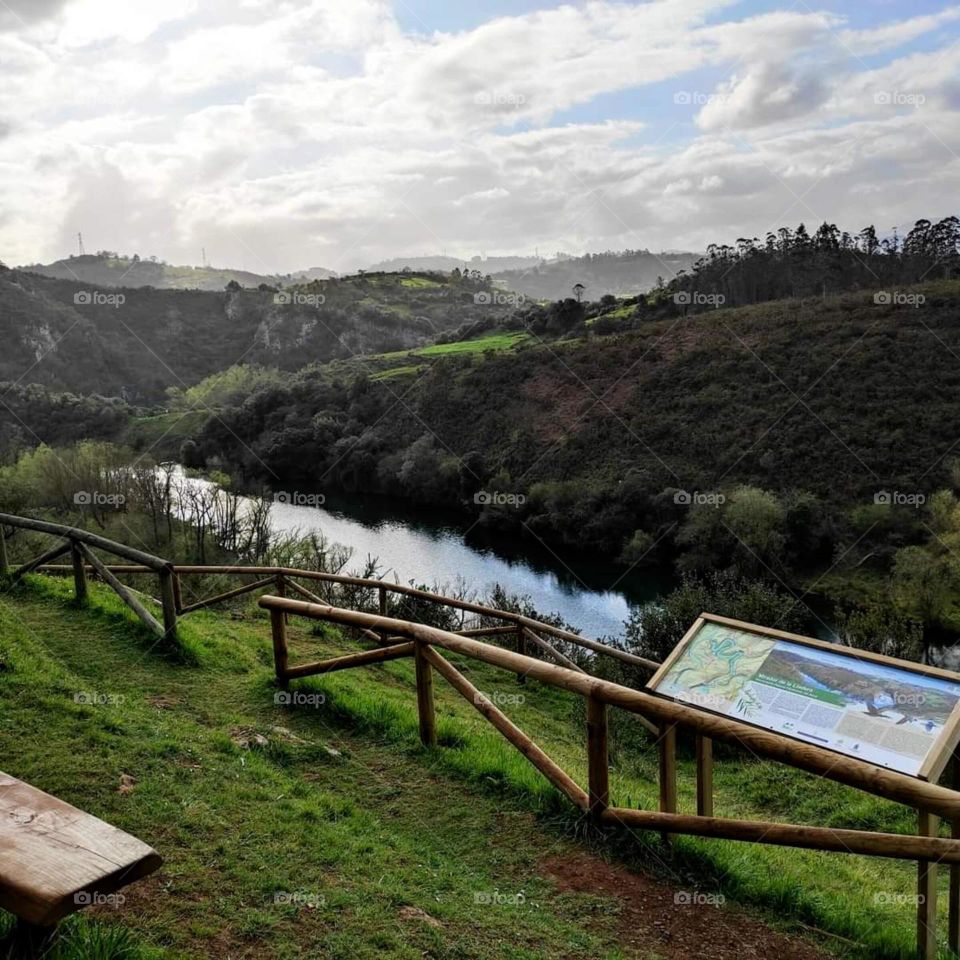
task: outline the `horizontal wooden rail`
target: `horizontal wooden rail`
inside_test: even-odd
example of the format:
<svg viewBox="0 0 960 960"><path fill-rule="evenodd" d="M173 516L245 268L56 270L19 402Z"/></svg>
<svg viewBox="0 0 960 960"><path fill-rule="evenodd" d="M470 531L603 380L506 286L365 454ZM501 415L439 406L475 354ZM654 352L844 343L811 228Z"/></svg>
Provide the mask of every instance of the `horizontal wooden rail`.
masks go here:
<svg viewBox="0 0 960 960"><path fill-rule="evenodd" d="M601 821L628 827L722 839L900 859L960 863L960 841L900 834L879 833L863 830L842 829L759 821L738 820L623 808L609 807L600 816Z"/></svg>
<svg viewBox="0 0 960 960"><path fill-rule="evenodd" d="M172 564L168 561L131 547L121 544L79 528L39 520L0 513L0 524L64 537L124 558L146 567L155 572L172 569Z"/></svg>
<svg viewBox="0 0 960 960"><path fill-rule="evenodd" d="M413 655L415 646L414 642L406 642L316 662L287 668L284 672L283 679L288 680L323 674L354 667L376 664Z"/></svg>
<svg viewBox="0 0 960 960"><path fill-rule="evenodd" d="M446 649L528 677L647 717L661 724L679 724L712 738L734 743L754 754L783 762L816 775L919 809L923 809L952 821L960 818L960 793L860 760L849 758L817 746L796 741L639 690L619 685L433 627L349 610L267 595L259 600L260 606L273 612L285 612L406 637Z"/></svg>
<svg viewBox="0 0 960 960"><path fill-rule="evenodd" d="M383 596L386 591L408 596L482 616L506 621L514 626L475 628L472 634L478 636L514 633L518 630L545 633L552 637L652 672L659 668L659 663L621 649L515 613L449 597L405 585L378 579L364 578L277 566L178 565L171 567L176 575L219 575L258 576L267 580L282 577L293 590L311 602L324 603L322 599L294 581L295 578L375 589ZM150 573L151 568L140 565L109 565L110 570L116 574ZM537 636L532 642L555 659L565 657ZM41 569L51 572L62 573L73 569L67 564L44 564ZM239 595L243 590L210 599L204 606ZM202 607L191 604L180 612L187 613ZM460 631L464 635L472 635L466 631Z"/></svg>

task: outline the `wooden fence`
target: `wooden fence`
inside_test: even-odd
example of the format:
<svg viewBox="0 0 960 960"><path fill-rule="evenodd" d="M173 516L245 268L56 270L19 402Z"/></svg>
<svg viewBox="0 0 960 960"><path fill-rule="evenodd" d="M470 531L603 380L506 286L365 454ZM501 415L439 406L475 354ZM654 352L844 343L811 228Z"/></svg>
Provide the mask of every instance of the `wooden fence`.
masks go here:
<svg viewBox="0 0 960 960"><path fill-rule="evenodd" d="M553 645L558 641L653 672L660 664L619 648L513 612L386 581L283 567L178 565L77 528L0 513L0 572L10 583L31 572L72 573L78 601L87 597L87 576L92 573L105 580L158 637L175 638L178 617L252 592L274 588L277 595L261 596L259 604L270 612L276 677L282 687L299 678L409 657L414 659L420 736L425 745L437 744L433 686L434 671L450 684L562 793L596 823L680 834L918 861L918 955L925 960L936 958L936 864L950 864L949 947L960 957L960 840L937 836L938 817L946 819L960 838L960 792L674 702L647 692L596 678ZM713 767L712 740L735 743L753 753L914 808L919 812L918 836L715 817L713 813ZM587 789L583 788L452 665L438 650L447 650L577 694L586 700ZM656 736L659 753L659 810L621 808L610 802L608 740L610 706L627 711ZM290 665L285 626L291 614L352 627L377 647L315 663ZM454 632L387 616L391 594L439 605L499 622ZM678 729L692 730L696 739L696 816L678 810L676 747ZM2 526L50 534L61 542L17 569L10 569ZM378 615L332 606L307 588L301 581L374 590ZM255 578L239 587L184 605L180 578L212 574ZM128 574L155 574L158 578L162 624L145 607L147 599L117 579ZM496 636L511 639L512 650L477 639ZM106 565L93 549L117 556L127 563ZM54 563L69 551L71 564ZM554 662L528 656L532 649Z"/></svg>
<svg viewBox="0 0 960 960"><path fill-rule="evenodd" d="M936 864L951 865L949 945L958 954L958 893L956 865L960 864L960 840L936 836L937 817L960 824L960 792L713 714L640 690L626 687L453 632L417 623L277 596L263 596L258 604L270 612L277 683L286 688L293 679L408 657L414 658L420 738L427 747L437 745L433 679L434 670L472 705L573 804L598 823L678 834L918 861L918 955L927 960L936 958ZM712 740L731 742L759 755L919 810L921 834L913 835L714 817L712 783ZM581 786L470 682L439 650L455 653L579 695L586 700L587 790ZM658 731L660 810L652 811L615 806L610 799L608 736L610 706L641 716ZM290 614L343 625L377 637L390 637L390 645L304 665L289 665L286 620ZM697 815L679 813L677 801L676 737L679 729L691 730L696 736Z"/></svg>
<svg viewBox="0 0 960 960"><path fill-rule="evenodd" d="M120 544L82 529L29 518L0 513L0 573L9 583L18 581L26 574L36 571L55 569L72 571L77 601L86 600L88 572L94 572L112 588L158 638L173 641L176 635L177 611L173 563L134 548ZM157 574L163 622L154 617L138 594L119 580L115 572L118 568L107 566L94 552L94 548L132 562L138 572ZM30 561L12 569L8 561L7 544L1 526L6 526L51 535L59 541L52 547ZM66 554L70 554L71 562L67 567L56 567L52 562Z"/></svg>
<svg viewBox="0 0 960 960"><path fill-rule="evenodd" d="M278 566L198 565L175 564L72 527L0 513L0 524L62 536L65 542L8 575L16 579L29 572L74 573L78 601L86 597L86 575L93 572L110 585L152 629L167 637L175 637L177 618L259 590L274 589L281 597L294 592L305 600L321 604L325 601L303 585L302 581L369 590L376 596L380 615L387 615L390 596L404 597L498 621L499 625L469 628L457 632L464 636L510 636L519 654L535 648L556 663L573 670L587 672L554 645L557 641L608 657L652 673L660 664L617 647L524 615L390 581ZM182 581L183 577L217 575L255 579L228 590L185 605L183 601ZM164 626L160 627L131 589L119 581L120 576L159 573ZM124 564L105 564L84 546L88 544L133 562ZM79 558L75 551L72 565L54 563L69 548L66 542L80 541ZM0 571L7 571L5 539L0 538ZM389 642L389 637L367 629L366 637L380 643ZM658 732L644 717L636 719L652 733Z"/></svg>

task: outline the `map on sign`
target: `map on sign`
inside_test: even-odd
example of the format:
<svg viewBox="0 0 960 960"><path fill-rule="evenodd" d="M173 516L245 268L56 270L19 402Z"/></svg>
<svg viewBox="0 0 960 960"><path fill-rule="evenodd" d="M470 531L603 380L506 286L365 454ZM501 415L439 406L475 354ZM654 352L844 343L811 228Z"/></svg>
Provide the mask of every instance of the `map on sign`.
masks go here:
<svg viewBox="0 0 960 960"><path fill-rule="evenodd" d="M907 667L863 658L855 651L827 645L810 645L705 619L682 643L649 684L652 690L671 698L911 775L919 776L960 700L960 683Z"/></svg>

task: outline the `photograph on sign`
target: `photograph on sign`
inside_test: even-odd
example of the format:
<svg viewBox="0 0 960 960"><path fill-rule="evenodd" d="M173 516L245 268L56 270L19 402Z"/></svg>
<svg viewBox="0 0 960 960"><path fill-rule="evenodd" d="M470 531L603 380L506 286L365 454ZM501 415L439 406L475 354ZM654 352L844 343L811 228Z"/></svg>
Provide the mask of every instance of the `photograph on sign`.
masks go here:
<svg viewBox="0 0 960 960"><path fill-rule="evenodd" d="M903 667L859 657L856 652L804 644L706 619L653 679L649 687L659 694L913 776L919 775L960 700L960 683Z"/></svg>

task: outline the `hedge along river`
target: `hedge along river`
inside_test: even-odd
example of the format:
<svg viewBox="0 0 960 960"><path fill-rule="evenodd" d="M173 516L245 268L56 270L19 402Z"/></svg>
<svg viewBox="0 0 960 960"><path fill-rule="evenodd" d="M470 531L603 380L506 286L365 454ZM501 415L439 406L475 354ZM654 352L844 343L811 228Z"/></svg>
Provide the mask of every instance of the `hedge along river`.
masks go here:
<svg viewBox="0 0 960 960"><path fill-rule="evenodd" d="M272 532L288 534L320 533L329 541L347 546L353 551L347 567L351 572L361 570L369 556L378 562L377 575L394 582L453 588L460 582L480 596L499 583L507 593L527 596L541 614L555 613L589 637L621 636L631 607L654 601L676 582L668 572L649 568L628 568L586 556L571 548L549 548L528 540L476 532L463 514L384 497L354 494L312 494L300 491L276 492L269 519ZM204 484L208 481L194 479L189 482Z"/></svg>

